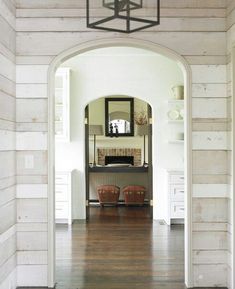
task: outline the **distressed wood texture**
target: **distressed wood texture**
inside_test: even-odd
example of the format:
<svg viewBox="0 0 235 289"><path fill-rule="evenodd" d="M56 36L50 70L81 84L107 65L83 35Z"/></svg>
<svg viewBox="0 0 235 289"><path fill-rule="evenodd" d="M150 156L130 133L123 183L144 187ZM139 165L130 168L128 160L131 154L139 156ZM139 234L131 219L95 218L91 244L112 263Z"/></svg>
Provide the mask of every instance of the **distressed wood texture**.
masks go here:
<svg viewBox="0 0 235 289"><path fill-rule="evenodd" d="M43 254L39 259L37 251L47 252L45 227L47 223L47 217L45 209L47 194L47 154L47 124L48 120L47 93L47 73L50 62L64 50L91 40L120 37L131 37L149 41L170 48L185 58L191 66L192 73L193 153L193 270L194 286L227 286L230 279L226 255L228 251L227 242L229 238L227 234L229 185L227 186L229 171L228 167L230 144L230 121L231 116L228 112L229 101L227 77L228 60L231 49L231 43L235 41L234 6L223 0L162 0L162 22L160 26L128 36L120 34L89 30L85 26L85 2L74 0L17 0L17 39L16 107L17 133L16 137L17 153L17 205L18 231L18 239L19 285L46 286L47 274L46 266L47 260ZM0 51L12 61L14 57L14 31L12 27L0 46ZM3 95L11 109L14 110L14 103L10 97L14 94L14 80L6 80L4 84L5 90ZM34 169L25 169L25 159L28 155L34 157ZM148 0L144 15L151 15L151 6L156 0ZM0 70L6 77L12 73L12 66ZM27 267L33 272L27 284L23 277L27 275ZM102 15L98 5L95 12L98 17ZM11 128L10 124L0 122L2 126ZM9 133L5 137L10 141L13 136ZM0 22L0 26L6 31L5 23ZM3 113L7 116L9 109L2 109ZM10 47L9 51L4 49L6 42ZM28 206L38 209L34 211L29 211ZM0 63L6 63L5 58L0 58ZM205 232L205 228L209 228L210 234ZM0 74L0 86L3 81ZM214 249L210 252L209 244ZM9 22L14 21L10 17ZM7 145L3 142L2 147Z"/></svg>
<svg viewBox="0 0 235 289"><path fill-rule="evenodd" d="M0 0L0 221L0 288L16 288L16 230L15 226L16 222L16 187L15 172L16 168L15 163L15 126L15 112L16 108L15 97L16 68L15 63L15 50L16 46L15 19L16 10L13 2L6 0Z"/></svg>
<svg viewBox="0 0 235 289"><path fill-rule="evenodd" d="M234 102L234 97L232 87L233 87L232 80L232 65L231 61L232 57L231 52L234 47L235 39L235 5L234 1L228 1L227 12L227 51L228 55L227 72L227 95L231 101L228 104L228 115L234 120L234 115L232 115L232 98ZM232 231L231 227L234 226L232 219L233 215L233 207L232 200L234 200L233 193L234 195L234 187L232 173L232 156L234 157L234 152L232 155L231 151L232 148L230 148L230 152L228 154L228 168L230 168L228 173L229 175L229 183L232 183L229 187L228 196L229 196L228 203L228 230L227 234L228 244L228 252L227 283L229 288L231 288L235 285L232 284L233 281L232 274L234 274L232 271L232 258L233 260L232 251L232 244L233 240ZM231 138L230 143L234 142L234 128L230 127L231 134Z"/></svg>

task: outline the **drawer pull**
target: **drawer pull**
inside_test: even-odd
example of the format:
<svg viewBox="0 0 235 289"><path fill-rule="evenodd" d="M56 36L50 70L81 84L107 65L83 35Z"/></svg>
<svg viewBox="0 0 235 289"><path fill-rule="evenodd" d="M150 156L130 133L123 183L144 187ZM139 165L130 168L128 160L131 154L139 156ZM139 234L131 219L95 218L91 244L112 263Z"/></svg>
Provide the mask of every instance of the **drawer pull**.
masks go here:
<svg viewBox="0 0 235 289"><path fill-rule="evenodd" d="M56 211L62 211L64 209L60 208L56 208Z"/></svg>
<svg viewBox="0 0 235 289"><path fill-rule="evenodd" d="M180 190L182 191L177 191L180 193L184 193L184 190Z"/></svg>
<svg viewBox="0 0 235 289"><path fill-rule="evenodd" d="M180 208L181 211L184 211L184 208Z"/></svg>

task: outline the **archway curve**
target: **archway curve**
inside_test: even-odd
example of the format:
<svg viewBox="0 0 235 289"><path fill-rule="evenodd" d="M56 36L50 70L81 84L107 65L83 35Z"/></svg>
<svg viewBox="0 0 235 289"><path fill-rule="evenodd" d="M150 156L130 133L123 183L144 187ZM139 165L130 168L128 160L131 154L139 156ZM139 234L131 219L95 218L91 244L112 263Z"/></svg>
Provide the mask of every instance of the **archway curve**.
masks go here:
<svg viewBox="0 0 235 289"><path fill-rule="evenodd" d="M189 65L183 57L174 51L170 49L148 41L131 38L107 38L86 42L64 51L55 57L51 63L48 70L48 287L53 288L55 284L55 222L54 213L55 209L54 202L54 121L54 75L58 67L67 60L73 57L88 51L101 48L114 47L130 47L144 49L151 51L164 56L178 63L184 75L185 99L185 106L186 110L185 121L185 174L186 178L185 191L187 192L185 195L185 283L188 288L193 286L192 253L192 133L191 120L192 116L191 107L191 98L192 91L191 70Z"/></svg>

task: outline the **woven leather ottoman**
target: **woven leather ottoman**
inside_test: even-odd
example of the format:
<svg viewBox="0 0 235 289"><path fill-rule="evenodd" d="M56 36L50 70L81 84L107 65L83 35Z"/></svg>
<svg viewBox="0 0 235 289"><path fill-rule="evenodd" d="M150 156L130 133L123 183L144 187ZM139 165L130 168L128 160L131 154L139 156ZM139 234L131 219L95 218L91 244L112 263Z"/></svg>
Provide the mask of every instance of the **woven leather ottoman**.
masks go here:
<svg viewBox="0 0 235 289"><path fill-rule="evenodd" d="M130 185L132 186L128 186L124 187L122 191L124 195L125 204L128 205L144 205L145 194L146 192L146 188L142 186L136 185Z"/></svg>
<svg viewBox="0 0 235 289"><path fill-rule="evenodd" d="M117 205L119 198L120 192L120 188L114 185L102 185L97 187L98 198L101 206L103 206L106 204L110 204Z"/></svg>

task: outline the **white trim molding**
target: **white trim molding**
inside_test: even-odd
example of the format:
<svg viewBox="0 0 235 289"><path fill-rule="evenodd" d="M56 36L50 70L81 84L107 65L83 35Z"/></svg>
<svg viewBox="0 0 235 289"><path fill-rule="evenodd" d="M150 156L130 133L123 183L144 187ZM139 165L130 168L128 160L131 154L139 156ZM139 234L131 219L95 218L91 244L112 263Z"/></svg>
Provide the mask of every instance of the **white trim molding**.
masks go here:
<svg viewBox="0 0 235 289"><path fill-rule="evenodd" d="M127 37L129 38L109 38L86 42L65 51L55 57L49 67L48 74L48 167L49 171L48 186L48 287L54 287L55 283L55 226L54 213L55 209L54 182L54 121L54 75L57 68L65 61L75 56L94 49L109 47L119 47L119 46L139 48L148 50L164 56L172 60L177 62L181 69L184 76L186 117L185 118L185 173L186 179L185 210L185 283L188 288L193 287L192 249L192 166L192 124L191 97L192 91L191 68L183 57L174 51L167 48L151 42ZM85 171L84 173L83 181L81 185L85 192ZM84 167L85 169L85 159L83 156ZM91 101L88 101L84 107L84 111L86 105ZM84 156L85 154L85 146L84 148Z"/></svg>
<svg viewBox="0 0 235 289"><path fill-rule="evenodd" d="M235 177L234 173L235 167L235 134L234 136L235 130L235 118L234 120L235 112L235 99L234 101L235 93L235 42L234 44L231 53L231 69L232 69L231 73L232 79L231 77L232 83L231 93L232 99L232 150L232 154L231 158L232 164L231 163L232 170L231 174L232 174L232 181L230 194L232 204L231 207L231 252L232 256L231 261L231 288L234 289L235 287L235 278L234 274L235 260L235 253L234 255L235 249L235 200L234 193Z"/></svg>

